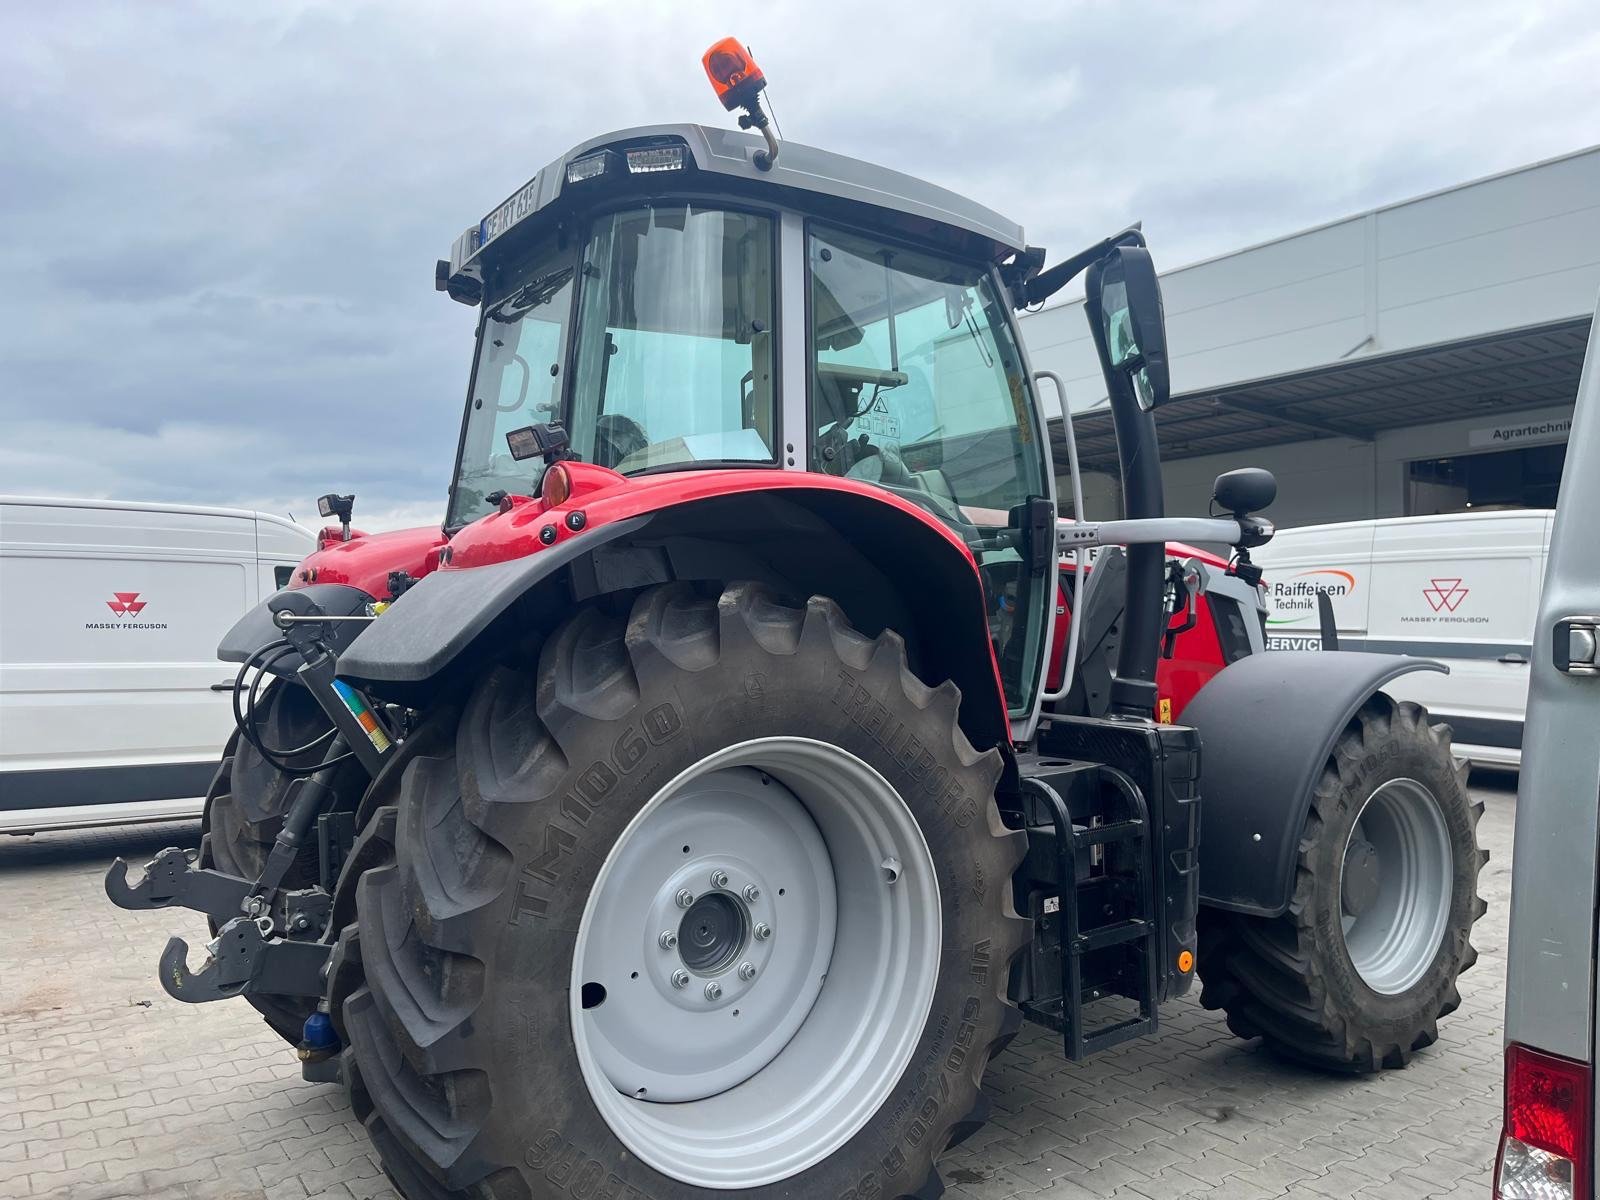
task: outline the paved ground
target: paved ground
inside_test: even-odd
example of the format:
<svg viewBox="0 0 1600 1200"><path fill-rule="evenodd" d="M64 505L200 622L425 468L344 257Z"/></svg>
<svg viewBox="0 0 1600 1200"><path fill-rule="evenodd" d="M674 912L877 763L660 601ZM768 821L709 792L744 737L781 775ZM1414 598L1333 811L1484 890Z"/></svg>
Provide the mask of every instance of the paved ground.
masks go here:
<svg viewBox="0 0 1600 1200"><path fill-rule="evenodd" d="M127 913L110 907L100 887L104 865L117 853L140 860L167 844L192 844L198 829L193 825L0 841L0 1197L69 1197L73 1200L231 1200L392 1197L337 1087L302 1083L289 1052L241 1001L186 1008L168 999L155 981L153 965L170 931L202 937L199 918L175 912ZM1053 1200L1105 1197L1160 1200L1199 1195L1238 1200L1273 1197L1487 1198L1497 1122L1505 938L1514 793L1505 778L1475 779L1489 810L1479 832L1494 856L1484 876L1490 912L1477 928L1481 962L1463 981L1464 1006L1443 1028L1440 1043L1405 1071L1359 1081L1310 1076L1229 1035L1220 1020L1189 999L1164 1010L1165 1034L1071 1068L1050 1036L1030 1028L991 1068L988 1083L996 1107L993 1122L945 1162L953 1197L1045 1196Z"/></svg>

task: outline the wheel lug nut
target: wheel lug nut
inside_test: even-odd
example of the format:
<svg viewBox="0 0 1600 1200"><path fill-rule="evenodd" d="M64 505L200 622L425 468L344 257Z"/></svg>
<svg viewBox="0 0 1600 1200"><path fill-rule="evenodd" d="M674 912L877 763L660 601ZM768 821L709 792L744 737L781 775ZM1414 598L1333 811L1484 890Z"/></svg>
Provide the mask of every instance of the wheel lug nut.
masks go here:
<svg viewBox="0 0 1600 1200"><path fill-rule="evenodd" d="M675 988L682 989L686 987L690 981L690 977L687 971L680 968L674 971L671 977L672 984Z"/></svg>
<svg viewBox="0 0 1600 1200"><path fill-rule="evenodd" d="M738 974L741 980L748 981L755 977L757 970L753 963L746 961L741 964L738 970Z"/></svg>
<svg viewBox="0 0 1600 1200"><path fill-rule="evenodd" d="M759 940L768 940L772 935L772 931L769 925L763 922L755 924L754 931L755 937Z"/></svg>
<svg viewBox="0 0 1600 1200"><path fill-rule="evenodd" d="M718 869L711 873L710 879L713 886L720 889L726 888L729 882L729 877L726 871Z"/></svg>
<svg viewBox="0 0 1600 1200"><path fill-rule="evenodd" d="M670 950L676 947L678 943L678 935L673 930L663 930L659 936L658 943L663 950Z"/></svg>
<svg viewBox="0 0 1600 1200"><path fill-rule="evenodd" d="M676 894L675 900L679 908L688 909L694 902L695 898L692 892L687 889L680 889Z"/></svg>
<svg viewBox="0 0 1600 1200"><path fill-rule="evenodd" d="M761 893L759 888L754 883L744 886L743 895L746 901L753 903L759 899Z"/></svg>
<svg viewBox="0 0 1600 1200"><path fill-rule="evenodd" d="M714 981L706 984L704 991L706 998L711 1001L717 1001L722 995L722 990L721 985Z"/></svg>

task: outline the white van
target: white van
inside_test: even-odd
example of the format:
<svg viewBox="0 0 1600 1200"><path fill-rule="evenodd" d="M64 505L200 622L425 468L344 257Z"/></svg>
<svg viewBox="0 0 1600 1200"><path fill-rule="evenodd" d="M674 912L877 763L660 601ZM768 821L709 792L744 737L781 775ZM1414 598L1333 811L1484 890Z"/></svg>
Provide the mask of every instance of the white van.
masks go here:
<svg viewBox="0 0 1600 1200"><path fill-rule="evenodd" d="M9 833L196 816L232 724L229 696L217 688L232 671L216 659L217 643L239 616L286 582L296 564L316 547L313 533L283 518L243 510L91 500L0 497L0 831Z"/></svg>
<svg viewBox="0 0 1600 1200"><path fill-rule="evenodd" d="M1397 698L1415 700L1453 728L1456 752L1477 764L1515 766L1520 762L1532 635L1554 513L1543 510L1500 510L1334 524L1282 530L1254 558L1266 569L1268 649L1320 648L1317 593L1329 595L1342 649L1379 651L1440 659L1450 667L1450 674L1412 673L1388 686Z"/></svg>

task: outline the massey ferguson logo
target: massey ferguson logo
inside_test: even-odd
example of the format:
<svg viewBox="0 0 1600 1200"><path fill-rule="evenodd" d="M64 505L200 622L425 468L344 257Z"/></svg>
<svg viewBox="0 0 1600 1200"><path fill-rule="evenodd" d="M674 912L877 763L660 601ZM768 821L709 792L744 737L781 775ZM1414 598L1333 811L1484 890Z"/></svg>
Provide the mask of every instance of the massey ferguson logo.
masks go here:
<svg viewBox="0 0 1600 1200"><path fill-rule="evenodd" d="M141 598L142 592L113 592L113 599L104 601L116 619L111 621L87 621L83 627L88 630L128 630L151 631L167 630L168 626L165 622L142 621L137 619L150 602Z"/></svg>
<svg viewBox="0 0 1600 1200"><path fill-rule="evenodd" d="M139 600L140 592L115 592L113 600L106 602L111 611L119 617L136 616L146 607L147 602Z"/></svg>
<svg viewBox="0 0 1600 1200"><path fill-rule="evenodd" d="M1430 579L1430 586L1422 589L1422 594L1434 612L1455 612L1469 593L1469 589L1463 586L1460 578Z"/></svg>

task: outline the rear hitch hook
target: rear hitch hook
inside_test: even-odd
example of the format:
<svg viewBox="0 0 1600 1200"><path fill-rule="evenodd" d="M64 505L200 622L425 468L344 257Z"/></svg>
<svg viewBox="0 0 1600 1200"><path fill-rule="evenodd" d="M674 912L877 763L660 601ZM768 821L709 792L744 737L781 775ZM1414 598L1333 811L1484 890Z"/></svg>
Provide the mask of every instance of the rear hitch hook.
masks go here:
<svg viewBox="0 0 1600 1200"><path fill-rule="evenodd" d="M219 978L219 965L214 957L209 957L199 972L191 972L188 965L189 946L183 938L175 936L169 938L159 960L158 976L162 986L169 996L186 1003L202 1003L231 997L242 991L246 980L224 985Z"/></svg>
<svg viewBox="0 0 1600 1200"><path fill-rule="evenodd" d="M129 882L130 864L123 857L117 857L107 870L104 885L108 898L119 907L130 910L146 910L170 906L175 898L170 886L173 879L188 869L196 859L195 853L175 848L168 848L146 863L137 882ZM158 894L155 889L159 875L166 875L169 887L165 893Z"/></svg>

